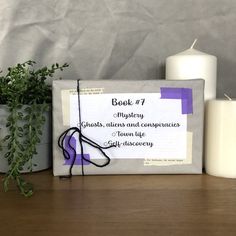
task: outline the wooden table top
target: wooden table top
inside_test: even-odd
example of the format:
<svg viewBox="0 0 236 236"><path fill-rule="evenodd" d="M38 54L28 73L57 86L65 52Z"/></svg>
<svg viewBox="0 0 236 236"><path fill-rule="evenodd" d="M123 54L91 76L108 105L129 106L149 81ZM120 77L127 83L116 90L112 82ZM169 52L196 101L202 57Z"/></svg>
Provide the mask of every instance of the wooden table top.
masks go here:
<svg viewBox="0 0 236 236"><path fill-rule="evenodd" d="M33 183L36 190L32 198L22 197L13 186L6 194L1 188L0 195L0 236L29 235L42 235L62 236L77 235L120 236L179 235L236 235L236 180L220 178L204 175L140 175L106 176L75 176L71 179L62 180L57 177L53 177L51 171L47 171L26 175L27 179Z"/></svg>

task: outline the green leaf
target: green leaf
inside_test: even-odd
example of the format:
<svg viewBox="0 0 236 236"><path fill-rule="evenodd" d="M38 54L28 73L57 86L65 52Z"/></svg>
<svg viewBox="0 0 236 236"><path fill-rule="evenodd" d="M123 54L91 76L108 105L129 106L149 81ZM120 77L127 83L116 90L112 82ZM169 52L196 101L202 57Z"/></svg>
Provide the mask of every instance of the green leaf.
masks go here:
<svg viewBox="0 0 236 236"><path fill-rule="evenodd" d="M18 116L21 117L23 117L23 113L22 112L18 112Z"/></svg>
<svg viewBox="0 0 236 236"><path fill-rule="evenodd" d="M39 141L41 141L39 137L36 136L36 142L39 143L41 142Z"/></svg>
<svg viewBox="0 0 236 236"><path fill-rule="evenodd" d="M23 129L28 129L29 128L29 124L25 124L23 127Z"/></svg>
<svg viewBox="0 0 236 236"><path fill-rule="evenodd" d="M23 152L25 151L25 149L23 145L22 144L18 144L19 149ZM22 155L23 155L23 154L22 153Z"/></svg>
<svg viewBox="0 0 236 236"><path fill-rule="evenodd" d="M10 152L8 152L4 154L4 158L9 158L10 154Z"/></svg>
<svg viewBox="0 0 236 236"><path fill-rule="evenodd" d="M32 110L30 106L28 106L23 110L26 112L30 113Z"/></svg>
<svg viewBox="0 0 236 236"><path fill-rule="evenodd" d="M26 115L24 118L25 121L28 121L30 119L30 115Z"/></svg>
<svg viewBox="0 0 236 236"><path fill-rule="evenodd" d="M21 153L24 152L24 148L23 147L19 149L21 149L21 151L23 151L18 153L18 156L22 158L24 156L23 153Z"/></svg>
<svg viewBox="0 0 236 236"><path fill-rule="evenodd" d="M10 139L11 135L6 135L3 140L4 142Z"/></svg>
<svg viewBox="0 0 236 236"><path fill-rule="evenodd" d="M16 107L16 109L21 109L22 108L22 104L17 104Z"/></svg>
<svg viewBox="0 0 236 236"><path fill-rule="evenodd" d="M18 133L18 137L23 137L23 133Z"/></svg>
<svg viewBox="0 0 236 236"><path fill-rule="evenodd" d="M7 192L8 190L9 183L9 179L8 178L4 178L3 183L4 191Z"/></svg>
<svg viewBox="0 0 236 236"><path fill-rule="evenodd" d="M23 128L22 127L18 127L18 131L23 132Z"/></svg>
<svg viewBox="0 0 236 236"><path fill-rule="evenodd" d="M12 147L12 143L8 143L7 146L8 149L11 149Z"/></svg>
<svg viewBox="0 0 236 236"><path fill-rule="evenodd" d="M11 115L7 118L7 122L8 120L11 124L13 120L13 119Z"/></svg>
<svg viewBox="0 0 236 236"><path fill-rule="evenodd" d="M27 146L29 144L29 140L28 139L23 141L23 145Z"/></svg>
<svg viewBox="0 0 236 236"><path fill-rule="evenodd" d="M43 134L41 130L38 130L38 134L41 135Z"/></svg>
<svg viewBox="0 0 236 236"><path fill-rule="evenodd" d="M12 125L11 122L7 122L6 125L6 127L10 127Z"/></svg>

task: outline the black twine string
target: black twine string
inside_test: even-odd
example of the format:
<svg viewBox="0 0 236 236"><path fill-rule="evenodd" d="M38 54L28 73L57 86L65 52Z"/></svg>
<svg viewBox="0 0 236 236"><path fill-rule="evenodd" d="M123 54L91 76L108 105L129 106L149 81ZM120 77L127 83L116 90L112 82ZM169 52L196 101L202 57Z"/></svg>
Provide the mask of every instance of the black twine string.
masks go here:
<svg viewBox="0 0 236 236"><path fill-rule="evenodd" d="M70 178L72 175L72 170L75 163L76 157L76 150L71 144L71 140L74 135L78 135L79 145L80 143L81 157L81 164L82 174L84 177L84 161L86 161L96 166L101 168L107 166L110 162L110 157L102 150L104 149L108 149L112 147L115 147L115 145L104 147L100 145L83 135L81 129L81 114L80 95L80 91L79 80L77 80L77 85L78 101L79 121L79 128L77 127L72 127L66 130L59 136L58 143L59 148L62 149L62 152L65 159L70 160L71 158L70 153L66 150L65 145L65 141L66 137L69 137L68 141L68 145L72 151L73 152L71 166L70 164L69 175L67 176L62 176L60 177L66 178ZM99 150L106 158L106 162L103 164L98 164L84 157L83 142L84 142L93 147Z"/></svg>
<svg viewBox="0 0 236 236"><path fill-rule="evenodd" d="M81 121L82 123L81 114L81 109L80 94L80 81L78 78L77 83L77 88L78 104L79 120L79 124L80 132L79 139L81 154L81 162L82 174L84 177L84 161L83 163L84 159L83 145L82 140L82 130Z"/></svg>

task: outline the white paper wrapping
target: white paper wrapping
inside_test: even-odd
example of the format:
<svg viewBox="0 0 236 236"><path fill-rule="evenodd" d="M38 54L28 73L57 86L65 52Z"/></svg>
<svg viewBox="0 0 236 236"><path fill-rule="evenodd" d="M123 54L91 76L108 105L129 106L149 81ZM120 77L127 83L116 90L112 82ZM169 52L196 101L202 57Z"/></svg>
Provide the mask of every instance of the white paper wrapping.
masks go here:
<svg viewBox="0 0 236 236"><path fill-rule="evenodd" d="M176 81L164 80L138 80L134 81L126 80L91 80L83 80L79 81L80 93L79 98L76 89L78 85L76 80L62 80L53 82L53 175L68 175L74 159L74 165L71 174L76 175L82 174L81 155L81 146L78 139L78 129L81 123L81 131L84 136L96 143L95 147L90 143L83 141L83 150L84 158L91 161L100 166L106 164L107 157L99 152L98 145L105 147L115 143L116 147L102 150L111 158L110 164L102 168L87 162L84 167L84 173L88 175L119 174L198 174L202 173L202 151L203 129L203 98L204 80L198 79L194 80ZM67 156L63 155L62 147L65 152ZM68 129L73 130L67 133Z"/></svg>

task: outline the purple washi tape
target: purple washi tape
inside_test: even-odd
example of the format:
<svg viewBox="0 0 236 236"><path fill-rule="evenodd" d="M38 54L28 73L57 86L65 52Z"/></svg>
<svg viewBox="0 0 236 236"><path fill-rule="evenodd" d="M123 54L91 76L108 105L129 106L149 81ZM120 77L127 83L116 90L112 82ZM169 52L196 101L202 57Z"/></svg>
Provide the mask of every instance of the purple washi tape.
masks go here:
<svg viewBox="0 0 236 236"><path fill-rule="evenodd" d="M70 159L66 159L64 165L71 165L73 160L72 156L74 155L73 153L73 149L70 147L71 145L75 150L76 148L76 139L73 137L71 137L70 142L70 146L69 145L69 140L70 136L67 136L65 139L66 144L65 147L66 151L69 153L70 157ZM76 154L76 159L74 165L82 165L82 159L81 161L82 155L80 154ZM83 155L85 159L90 160L90 156L89 154L85 154ZM83 165L88 165L91 163L85 160L83 160Z"/></svg>
<svg viewBox="0 0 236 236"><path fill-rule="evenodd" d="M161 94L161 99L181 99L182 109L182 114L193 114L193 108L192 93L192 89L188 88L176 88L166 87L162 87L160 88Z"/></svg>

